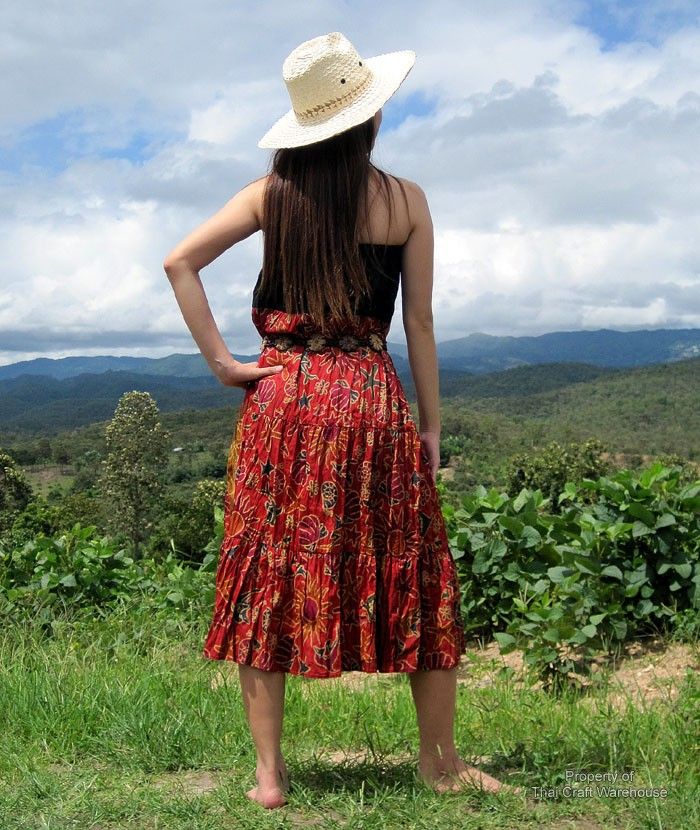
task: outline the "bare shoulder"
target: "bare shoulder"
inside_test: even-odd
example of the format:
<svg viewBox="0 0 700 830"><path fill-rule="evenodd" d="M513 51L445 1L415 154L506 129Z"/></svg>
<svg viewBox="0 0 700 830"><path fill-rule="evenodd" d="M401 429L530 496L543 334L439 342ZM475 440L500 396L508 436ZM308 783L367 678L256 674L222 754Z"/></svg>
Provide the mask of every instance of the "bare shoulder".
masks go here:
<svg viewBox="0 0 700 830"><path fill-rule="evenodd" d="M252 181L240 190L239 195L245 198L254 212L260 223L263 211L263 202L265 189L270 176L266 174Z"/></svg>
<svg viewBox="0 0 700 830"><path fill-rule="evenodd" d="M425 194L422 188L417 183L412 180L394 175L393 178L405 187L410 197L416 199L425 199Z"/></svg>
<svg viewBox="0 0 700 830"><path fill-rule="evenodd" d="M396 190L402 190L405 194L408 212L408 223L411 231L419 224L425 223L430 221L430 213L426 194L420 185L412 180L396 176Z"/></svg>

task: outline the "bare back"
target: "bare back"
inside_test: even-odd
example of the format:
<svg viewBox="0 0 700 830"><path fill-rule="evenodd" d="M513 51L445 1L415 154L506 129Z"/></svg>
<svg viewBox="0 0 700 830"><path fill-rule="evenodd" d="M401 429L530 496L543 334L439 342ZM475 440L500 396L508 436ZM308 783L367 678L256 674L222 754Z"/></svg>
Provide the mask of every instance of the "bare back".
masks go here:
<svg viewBox="0 0 700 830"><path fill-rule="evenodd" d="M401 179L406 191L408 207L396 178L390 177L393 199L393 214L391 224L386 203L379 193L378 179L372 170L369 191L369 227L361 236L362 242L403 246L401 273L402 311L404 327L410 341L413 329L423 329L432 325L433 241L433 226L425 194L418 185L408 179ZM167 271L183 266L198 271L210 263L233 245L261 229L264 189L268 178L264 176L247 185L213 216L193 231L168 256L164 264Z"/></svg>

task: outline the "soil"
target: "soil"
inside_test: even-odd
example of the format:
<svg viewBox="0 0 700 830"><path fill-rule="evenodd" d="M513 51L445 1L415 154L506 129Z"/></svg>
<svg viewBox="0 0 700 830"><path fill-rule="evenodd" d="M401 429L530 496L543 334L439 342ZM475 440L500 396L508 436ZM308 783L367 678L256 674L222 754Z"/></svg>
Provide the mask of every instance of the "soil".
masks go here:
<svg viewBox="0 0 700 830"><path fill-rule="evenodd" d="M660 700L669 701L674 699L686 673L700 670L700 644L666 643L657 637L647 640L634 641L626 645L620 657L616 659L602 655L592 662L590 677L586 678L579 675L569 675L581 687L599 687L607 690L609 701L618 708L624 708L629 702L641 708ZM463 656L457 682L473 689L492 685L504 670L509 671L515 684L541 687L541 682L527 683L522 652L517 650L502 656L497 644L492 642L484 647L474 646Z"/></svg>

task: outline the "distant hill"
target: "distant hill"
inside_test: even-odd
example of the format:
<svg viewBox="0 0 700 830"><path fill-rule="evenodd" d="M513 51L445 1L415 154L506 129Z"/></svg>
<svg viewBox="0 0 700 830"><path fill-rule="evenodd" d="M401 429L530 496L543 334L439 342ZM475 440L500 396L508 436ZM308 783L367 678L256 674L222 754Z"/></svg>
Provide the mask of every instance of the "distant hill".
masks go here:
<svg viewBox="0 0 700 830"><path fill-rule="evenodd" d="M0 382L22 376L47 377L59 380L77 377L86 374L99 374L111 371L165 377L192 378L213 377L209 367L201 354L197 352L188 354L174 354L161 358L118 356L80 356L61 358L41 358L9 364L0 367ZM400 344L390 344L390 349L396 360L397 368L409 365L401 350L406 348ZM257 362L260 352L252 354L233 354L234 358L242 362Z"/></svg>
<svg viewBox="0 0 700 830"><path fill-rule="evenodd" d="M12 429L49 434L111 418L121 395L130 390L148 391L154 398L160 410L164 412L181 410L189 408L204 409L229 405L236 406L242 401L244 390L237 387L224 387L214 376L182 377L157 376L132 372L110 370L99 374L84 374L59 380L50 377L25 375L0 382L0 429Z"/></svg>
<svg viewBox="0 0 700 830"><path fill-rule="evenodd" d="M670 362L700 356L700 329L670 329L640 330L624 332L606 329L591 331L573 331L553 332L537 336L499 337L478 333L462 338L440 343L438 349L441 368L478 373L491 372L518 366L560 362L574 362L612 368L630 367Z"/></svg>
<svg viewBox="0 0 700 830"><path fill-rule="evenodd" d="M611 368L631 367L677 361L700 355L700 328L688 329L645 329L625 332L608 329L554 332L536 336L511 337L474 333L462 338L437 343L441 370L482 374L522 366L552 363L572 363ZM104 356L69 357L56 359L42 358L0 366L0 381L27 375L64 379L88 373L99 374L110 370L149 375L180 378L212 376L208 366L199 353L173 354L163 358ZM408 367L407 349L404 344L390 342L389 349L399 371ZM257 361L257 354L233 355L244 362Z"/></svg>
<svg viewBox="0 0 700 830"><path fill-rule="evenodd" d="M511 389L496 397L475 394L471 379L464 378L462 392L454 387L455 396L444 400L442 408L443 422L447 427L451 419L467 417L475 433L475 440L490 441L489 436L478 436L482 423L496 417L508 425L505 431L517 434L520 427L526 428L539 445L555 439L560 441L583 440L589 436L596 436L616 452L645 454L672 453L700 465L700 357L681 361L621 370L610 370L587 381L569 383L536 392L536 376L530 375L530 394L517 394L517 388L526 378L515 379ZM493 443L507 442L509 437L500 426ZM495 384L502 384L511 372L503 372L492 375Z"/></svg>
<svg viewBox="0 0 700 830"><path fill-rule="evenodd" d="M25 375L0 382L0 427L48 433L77 427L111 418L119 398L125 392L135 389L150 392L162 412L174 412L189 409L198 411L230 405L237 407L243 399L244 390L236 387L225 387L212 375L197 377L169 377L110 370L99 374L85 374L60 380L48 377ZM443 397L465 396L474 398L533 394L588 380L610 371L579 364L547 364L542 366L526 367L480 376L440 371L440 392ZM397 360L397 370L409 398L415 398L414 384L408 366L400 368Z"/></svg>
<svg viewBox="0 0 700 830"><path fill-rule="evenodd" d="M664 402L657 414L660 419L666 414L674 420L674 429L683 430L682 424L694 425L700 379L700 362L699 358L628 369L610 369L575 363L555 363L521 367L480 375L440 370L440 392L443 402L506 415L545 418L559 410L569 423L583 419L582 426L603 418L612 421L624 412L627 424L636 420L638 413L641 425L655 422L654 410L658 399ZM134 389L151 392L162 413L196 412L221 408L236 410L243 398L244 389L222 386L211 374L205 377L169 377L110 370L101 374L86 374L62 380L44 377L23 376L0 382L0 447L9 433L30 433L49 435L111 419L121 394ZM415 402L415 391L410 369L395 362L408 399ZM687 439L693 430L686 430Z"/></svg>
<svg viewBox="0 0 700 830"><path fill-rule="evenodd" d="M625 371L624 369L611 369L580 363L544 363L537 365L527 365L485 374L470 374L449 369L440 369L440 392L441 398L459 397L472 399L529 396L559 389ZM402 380L408 398L415 398L415 386L409 370Z"/></svg>
<svg viewBox="0 0 700 830"><path fill-rule="evenodd" d="M212 373L200 353L193 354L173 354L163 358L138 357L105 355L101 356L78 356L55 359L41 358L0 366L0 380L15 378L21 375L45 376L57 379L66 379L87 373L98 374L112 370L140 374L185 377L197 377ZM250 356L237 356L237 359L248 360Z"/></svg>

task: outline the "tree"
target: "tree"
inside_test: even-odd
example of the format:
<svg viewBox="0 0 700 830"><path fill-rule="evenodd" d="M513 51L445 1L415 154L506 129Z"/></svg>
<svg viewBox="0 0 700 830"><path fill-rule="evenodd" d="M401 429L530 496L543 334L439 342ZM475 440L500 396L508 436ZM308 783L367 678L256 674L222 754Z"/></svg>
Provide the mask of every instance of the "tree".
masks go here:
<svg viewBox="0 0 700 830"><path fill-rule="evenodd" d="M163 471L167 458L169 435L160 422L158 409L152 396L146 392L133 391L122 394L113 417L106 429L107 458L103 463L103 474L100 480L100 489L105 505L105 512L110 529L124 534L130 542L135 557L139 557L142 545L150 530L154 509L163 486Z"/></svg>
<svg viewBox="0 0 700 830"><path fill-rule="evenodd" d="M15 460L7 453L0 449L0 532L5 532L11 527L15 517L27 506L33 495L33 491L22 470L16 464Z"/></svg>
<svg viewBox="0 0 700 830"><path fill-rule="evenodd" d="M52 453L53 459L56 464L68 464L70 461L70 454L65 442L60 440L58 441L54 441L52 448Z"/></svg>

